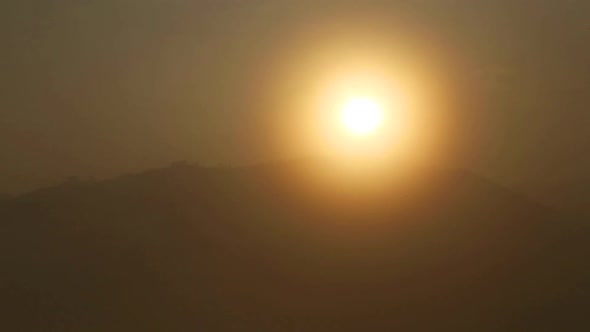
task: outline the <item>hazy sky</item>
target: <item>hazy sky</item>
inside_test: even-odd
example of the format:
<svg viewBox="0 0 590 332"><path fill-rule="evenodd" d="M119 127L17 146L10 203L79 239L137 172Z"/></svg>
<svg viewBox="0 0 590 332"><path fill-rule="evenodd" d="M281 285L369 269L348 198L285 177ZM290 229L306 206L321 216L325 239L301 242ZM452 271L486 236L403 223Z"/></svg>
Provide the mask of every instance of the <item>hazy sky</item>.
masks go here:
<svg viewBox="0 0 590 332"><path fill-rule="evenodd" d="M460 111L456 121L468 140L462 153L464 165L493 176L508 179L553 177L557 179L588 176L590 147L590 3L586 0L416 0L412 1L262 0L4 0L0 5L0 152L0 192L20 192L60 181L69 176L108 176L186 160L208 163L240 163L273 158L281 153L272 149L274 118L282 113L272 89L283 77L274 68L297 68L297 55L305 53L304 33L325 22L340 22L345 31L371 31L383 40L400 31L366 29L375 16L384 21L401 21L428 32L460 58L457 74L465 79L470 106Z"/></svg>

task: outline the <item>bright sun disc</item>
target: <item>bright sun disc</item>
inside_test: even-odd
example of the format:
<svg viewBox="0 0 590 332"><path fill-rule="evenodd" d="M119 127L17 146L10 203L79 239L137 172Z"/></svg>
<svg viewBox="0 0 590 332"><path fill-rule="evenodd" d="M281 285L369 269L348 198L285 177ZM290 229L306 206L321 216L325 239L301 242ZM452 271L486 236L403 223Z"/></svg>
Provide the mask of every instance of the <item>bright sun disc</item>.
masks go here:
<svg viewBox="0 0 590 332"><path fill-rule="evenodd" d="M347 131L357 135L367 135L373 133L381 124L383 115L381 106L376 101L369 98L355 98L348 101L343 107L341 113L341 118L342 124Z"/></svg>

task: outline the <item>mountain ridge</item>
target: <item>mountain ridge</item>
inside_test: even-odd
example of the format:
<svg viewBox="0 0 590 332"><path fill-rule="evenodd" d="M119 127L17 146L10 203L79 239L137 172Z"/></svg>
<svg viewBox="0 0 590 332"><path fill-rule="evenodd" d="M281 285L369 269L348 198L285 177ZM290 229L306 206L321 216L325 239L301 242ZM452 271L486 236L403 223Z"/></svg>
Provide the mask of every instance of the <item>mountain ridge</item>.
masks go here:
<svg viewBox="0 0 590 332"><path fill-rule="evenodd" d="M285 162L242 168L208 168L180 165L92 183L70 183L15 198L0 208L2 224L1 260L4 270L2 282L9 295L0 302L0 309L8 314L7 328L29 331L73 330L108 331L150 330L157 331L184 331L197 328L212 331L277 331L299 329L308 331L409 330L515 330L582 326L590 276L586 260L588 228L583 221L569 220L557 213L491 182L462 171L438 171L421 190L405 193L385 182L377 191L313 191L317 184L309 185L309 163Z"/></svg>

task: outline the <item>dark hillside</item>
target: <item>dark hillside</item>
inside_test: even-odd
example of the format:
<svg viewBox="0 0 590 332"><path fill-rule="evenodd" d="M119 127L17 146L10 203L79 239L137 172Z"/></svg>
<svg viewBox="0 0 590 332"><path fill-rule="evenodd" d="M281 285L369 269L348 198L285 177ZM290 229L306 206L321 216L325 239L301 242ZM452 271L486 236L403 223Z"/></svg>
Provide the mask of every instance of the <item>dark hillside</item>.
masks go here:
<svg viewBox="0 0 590 332"><path fill-rule="evenodd" d="M385 184L378 190L361 193L311 190L313 186L305 185L307 164L286 162L245 168L219 169L182 165L101 182L64 184L5 201L0 206L1 229L0 250L1 275L0 328L7 331L438 331L580 331L589 326L584 317L589 304L590 268L586 255L590 252L588 225L581 219L565 217L507 189L467 172L444 170L432 172L432 181L419 192L405 193Z"/></svg>

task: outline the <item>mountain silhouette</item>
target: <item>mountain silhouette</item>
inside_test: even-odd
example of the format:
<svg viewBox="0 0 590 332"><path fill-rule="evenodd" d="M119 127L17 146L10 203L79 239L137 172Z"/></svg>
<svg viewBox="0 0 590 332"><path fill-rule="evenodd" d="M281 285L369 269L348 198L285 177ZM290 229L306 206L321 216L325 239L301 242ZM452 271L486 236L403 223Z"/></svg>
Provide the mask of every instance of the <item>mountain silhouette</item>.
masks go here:
<svg viewBox="0 0 590 332"><path fill-rule="evenodd" d="M585 319L590 297L589 230L585 220L566 215L467 171L447 169L429 170L427 180L415 190L401 190L393 180L370 190L324 190L313 182L311 161L296 161L235 168L207 168L185 164L99 182L73 181L0 202L0 258L1 270L0 327L7 331L447 331L580 331L589 326Z"/></svg>

